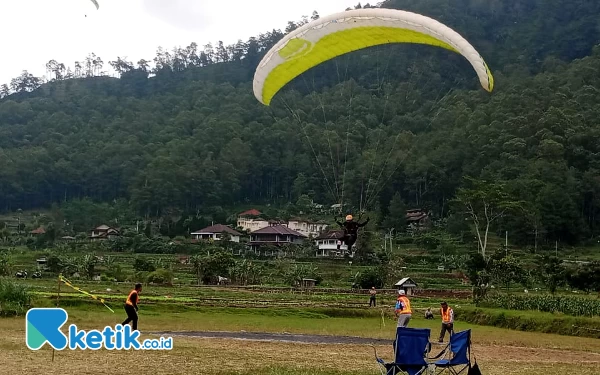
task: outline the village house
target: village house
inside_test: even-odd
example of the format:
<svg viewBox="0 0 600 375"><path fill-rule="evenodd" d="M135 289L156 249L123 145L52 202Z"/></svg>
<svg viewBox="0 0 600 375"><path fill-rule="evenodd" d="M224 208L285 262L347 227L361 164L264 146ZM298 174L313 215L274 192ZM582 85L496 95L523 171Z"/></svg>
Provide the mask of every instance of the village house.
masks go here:
<svg viewBox="0 0 600 375"><path fill-rule="evenodd" d="M429 228L431 223L430 218L428 213L421 209L411 209L406 211L406 221L409 231L413 232L417 231L421 231L425 230Z"/></svg>
<svg viewBox="0 0 600 375"><path fill-rule="evenodd" d="M293 230L284 225L275 225L263 228L253 232L251 232L249 246L253 251L258 252L260 247L268 245L273 246L289 245L302 244L304 240L307 236L303 235L303 234Z"/></svg>
<svg viewBox="0 0 600 375"><path fill-rule="evenodd" d="M42 235L46 233L45 229L42 227L40 227L36 229L29 232L31 236L38 236Z"/></svg>
<svg viewBox="0 0 600 375"><path fill-rule="evenodd" d="M299 218L293 218L286 222L279 220L269 220L259 217L263 214L255 208L238 214L237 227L249 232L253 232L270 226L277 226L281 225L286 226L292 230L300 233L307 237L316 237L326 230L328 226L326 223L320 221L316 222Z"/></svg>
<svg viewBox="0 0 600 375"><path fill-rule="evenodd" d="M120 236L120 232L118 229L110 227L106 225L102 225L92 229L91 233L89 237L91 241L101 240L112 239Z"/></svg>
<svg viewBox="0 0 600 375"><path fill-rule="evenodd" d="M315 243L317 246L316 257L343 257L348 253L348 249L347 244L341 243L338 251L338 242L340 242L339 238L343 237L343 230L334 230L332 231L328 231L320 235L315 239ZM353 257L354 255L354 251L348 256Z"/></svg>
<svg viewBox="0 0 600 375"><path fill-rule="evenodd" d="M315 222L298 218L293 218L288 221L287 226L291 229L303 234L308 237L315 237L319 236L322 232L326 230L328 226L325 222Z"/></svg>
<svg viewBox="0 0 600 375"><path fill-rule="evenodd" d="M260 218L261 212L255 209L251 209L243 212L238 215L237 223L237 227L241 228L244 230L251 232L267 227L270 225L269 221L264 219Z"/></svg>
<svg viewBox="0 0 600 375"><path fill-rule="evenodd" d="M239 243L242 234L233 229L228 226L220 224L216 224L191 233L192 239L197 240L212 240L216 241L220 240L224 237L229 236L229 241Z"/></svg>

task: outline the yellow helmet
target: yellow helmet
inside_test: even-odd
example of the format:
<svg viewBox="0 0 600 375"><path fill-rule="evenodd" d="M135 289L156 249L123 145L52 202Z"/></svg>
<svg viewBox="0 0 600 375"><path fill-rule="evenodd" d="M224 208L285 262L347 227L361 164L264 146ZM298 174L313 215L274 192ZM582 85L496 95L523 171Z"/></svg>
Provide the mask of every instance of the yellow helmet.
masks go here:
<svg viewBox="0 0 600 375"><path fill-rule="evenodd" d="M347 221L349 221L353 219L353 216L351 215L347 215L346 218Z"/></svg>

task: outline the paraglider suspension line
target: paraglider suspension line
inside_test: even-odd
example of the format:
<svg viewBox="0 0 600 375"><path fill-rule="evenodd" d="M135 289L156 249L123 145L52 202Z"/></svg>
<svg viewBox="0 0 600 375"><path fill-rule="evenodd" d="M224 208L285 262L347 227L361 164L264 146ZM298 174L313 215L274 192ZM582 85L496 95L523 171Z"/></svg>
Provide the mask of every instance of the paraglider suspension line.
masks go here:
<svg viewBox="0 0 600 375"><path fill-rule="evenodd" d="M290 112L294 118L298 123L304 134L309 144L316 161L323 175L327 185L328 190L332 195L335 201L337 197L329 181L317 155L314 148L309 136L306 132L306 130L302 125L301 119L299 117L291 108L283 98L282 100L284 105Z"/></svg>

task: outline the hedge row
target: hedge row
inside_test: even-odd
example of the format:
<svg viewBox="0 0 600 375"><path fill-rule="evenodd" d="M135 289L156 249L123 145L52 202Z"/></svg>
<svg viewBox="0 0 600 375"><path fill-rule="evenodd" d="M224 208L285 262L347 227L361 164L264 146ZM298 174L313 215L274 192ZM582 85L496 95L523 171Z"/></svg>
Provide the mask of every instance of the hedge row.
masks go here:
<svg viewBox="0 0 600 375"><path fill-rule="evenodd" d="M524 315L517 312L505 311L501 311L490 309L472 308L463 308L459 310L455 310L457 320L464 321L473 324L523 331L548 333L581 337L600 338L600 320L588 318L560 316L553 316L545 314L536 315Z"/></svg>
<svg viewBox="0 0 600 375"><path fill-rule="evenodd" d="M487 300L480 305L484 307L493 307L512 310L528 310L555 313L561 313L573 316L584 316L589 317L600 316L600 300L582 297L553 296L549 295L526 296L504 295L498 295Z"/></svg>

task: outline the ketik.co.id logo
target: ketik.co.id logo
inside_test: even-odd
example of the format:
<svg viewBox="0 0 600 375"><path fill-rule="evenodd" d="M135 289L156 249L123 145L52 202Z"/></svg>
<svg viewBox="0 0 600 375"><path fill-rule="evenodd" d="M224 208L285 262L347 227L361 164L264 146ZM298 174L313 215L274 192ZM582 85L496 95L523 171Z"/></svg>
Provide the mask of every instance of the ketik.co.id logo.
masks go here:
<svg viewBox="0 0 600 375"><path fill-rule="evenodd" d="M86 331L77 329L75 324L69 325L68 336L59 329L68 321L68 314L63 308L31 308L26 315L26 346L32 350L39 350L47 343L56 350L64 350L68 346L70 350L81 349L97 350L103 348L110 350L127 350L131 349L140 350L171 350L173 345L172 337L160 337L160 339L147 339L140 343L139 338L140 332L131 330L129 325L123 326L119 324L114 327L106 326L102 332L95 330Z"/></svg>

